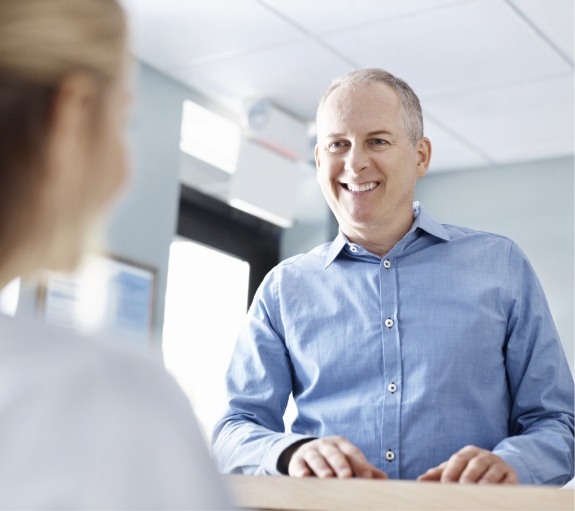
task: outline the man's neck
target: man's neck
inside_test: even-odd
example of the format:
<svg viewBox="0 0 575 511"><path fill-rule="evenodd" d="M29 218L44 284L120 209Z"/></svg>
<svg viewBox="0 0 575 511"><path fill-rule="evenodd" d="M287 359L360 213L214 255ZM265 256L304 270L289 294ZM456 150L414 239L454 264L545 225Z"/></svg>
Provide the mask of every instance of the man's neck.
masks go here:
<svg viewBox="0 0 575 511"><path fill-rule="evenodd" d="M393 247L405 236L412 226L414 220L413 213L410 217L388 224L384 227L378 226L367 226L348 232L343 231L349 241L360 245L368 251L381 257L383 257L390 252Z"/></svg>

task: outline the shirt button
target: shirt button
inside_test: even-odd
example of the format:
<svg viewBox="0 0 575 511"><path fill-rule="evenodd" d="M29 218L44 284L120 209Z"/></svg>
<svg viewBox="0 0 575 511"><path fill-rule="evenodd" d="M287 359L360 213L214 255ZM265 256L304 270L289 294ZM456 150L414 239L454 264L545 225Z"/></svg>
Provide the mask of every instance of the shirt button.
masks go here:
<svg viewBox="0 0 575 511"><path fill-rule="evenodd" d="M358 247L354 245L350 245L349 250L350 248L350 251L354 253L358 252Z"/></svg>
<svg viewBox="0 0 575 511"><path fill-rule="evenodd" d="M385 456L386 460L390 462L394 460L395 459L395 455L393 451L389 450L385 453Z"/></svg>
<svg viewBox="0 0 575 511"><path fill-rule="evenodd" d="M384 268L389 269L391 266L391 262L389 260L385 260L383 263Z"/></svg>
<svg viewBox="0 0 575 511"><path fill-rule="evenodd" d="M388 318L389 319L386 319L384 323L387 328L389 328L393 327L394 323L392 319Z"/></svg>
<svg viewBox="0 0 575 511"><path fill-rule="evenodd" d="M389 392L394 393L397 391L397 385L393 382L389 384L387 388Z"/></svg>

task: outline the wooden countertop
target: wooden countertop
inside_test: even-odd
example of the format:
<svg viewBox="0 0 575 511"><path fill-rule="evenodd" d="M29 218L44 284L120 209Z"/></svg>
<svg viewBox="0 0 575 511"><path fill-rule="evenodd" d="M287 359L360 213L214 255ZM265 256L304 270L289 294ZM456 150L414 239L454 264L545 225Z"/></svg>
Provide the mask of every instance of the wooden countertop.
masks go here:
<svg viewBox="0 0 575 511"><path fill-rule="evenodd" d="M225 477L240 508L259 510L299 510L303 511L362 510L447 510L468 511L491 510L519 510L523 511L566 510L573 511L575 507L574 490L542 486L512 486L421 483L410 481L389 481L358 479L325 479L309 478L299 479L290 477L227 475Z"/></svg>

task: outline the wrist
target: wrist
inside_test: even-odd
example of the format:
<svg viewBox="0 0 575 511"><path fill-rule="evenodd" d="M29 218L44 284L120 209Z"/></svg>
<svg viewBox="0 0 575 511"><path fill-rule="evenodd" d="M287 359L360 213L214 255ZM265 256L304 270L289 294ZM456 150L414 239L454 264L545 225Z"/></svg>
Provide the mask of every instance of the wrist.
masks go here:
<svg viewBox="0 0 575 511"><path fill-rule="evenodd" d="M277 469L281 474L285 475L289 475L289 464L293 455L301 445L315 439L313 438L307 438L295 442L282 451L278 459L277 465Z"/></svg>

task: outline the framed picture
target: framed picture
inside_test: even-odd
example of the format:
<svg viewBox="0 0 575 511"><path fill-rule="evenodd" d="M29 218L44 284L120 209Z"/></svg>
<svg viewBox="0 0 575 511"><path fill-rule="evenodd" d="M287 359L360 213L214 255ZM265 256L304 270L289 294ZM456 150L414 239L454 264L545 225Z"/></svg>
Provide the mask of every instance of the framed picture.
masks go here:
<svg viewBox="0 0 575 511"><path fill-rule="evenodd" d="M149 340L153 331L156 294L156 272L153 268L122 257L109 254L98 254L89 257L80 270L73 274L49 273L40 288L39 310L41 315L47 323L65 329L84 333L107 332L139 340Z"/></svg>

